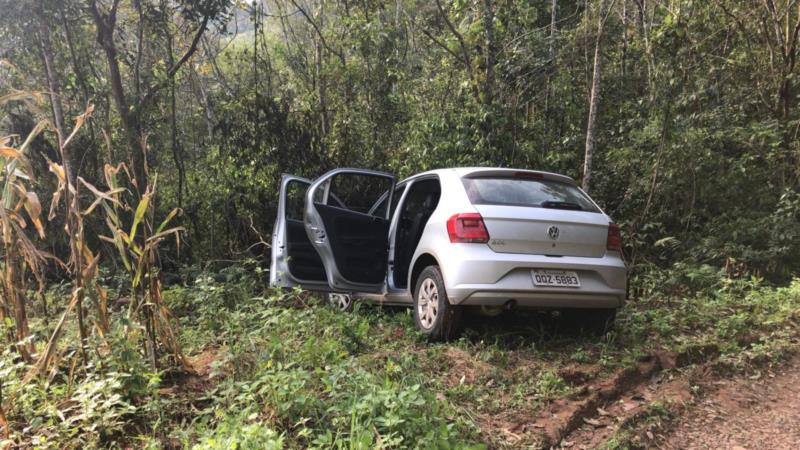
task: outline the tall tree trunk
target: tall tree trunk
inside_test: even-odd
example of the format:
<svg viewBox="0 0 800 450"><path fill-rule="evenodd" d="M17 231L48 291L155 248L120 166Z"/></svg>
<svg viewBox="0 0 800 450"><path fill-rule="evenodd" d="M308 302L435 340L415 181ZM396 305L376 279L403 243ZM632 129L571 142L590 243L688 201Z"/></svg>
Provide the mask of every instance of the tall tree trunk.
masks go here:
<svg viewBox="0 0 800 450"><path fill-rule="evenodd" d="M254 27L253 44L253 58L252 63L253 67L254 87L256 99L258 99L260 94L259 89L258 59L258 42L260 19L260 3L253 1L253 23ZM255 106L257 114L259 105L257 100Z"/></svg>
<svg viewBox="0 0 800 450"><path fill-rule="evenodd" d="M648 11L647 0L634 0L638 8L639 23L640 31L645 47L645 58L647 65L649 90L651 93L651 99L655 92L653 88L655 81L654 82L655 70L655 63L652 50L652 44L650 38L651 25Z"/></svg>
<svg viewBox="0 0 800 450"><path fill-rule="evenodd" d="M325 143L329 128L329 122L327 98L327 85L323 69L324 57L324 48L319 38L315 36L315 81L317 88L320 116L320 141ZM320 27L324 27L324 3L321 3L317 18Z"/></svg>
<svg viewBox="0 0 800 450"><path fill-rule="evenodd" d="M51 103L58 140L59 147L66 184L64 195L66 207L66 226L69 237L71 256L77 291L82 289L82 270L81 265L82 257L78 242L82 240L82 233L78 211L77 196L73 195L74 177L69 149L65 145L66 136L64 126L64 118L60 95L60 88L55 67L50 36L50 29L45 13L45 0L40 0L37 9L39 23L40 39L46 74L50 92ZM81 343L81 348L84 364L88 362L85 349L88 334L84 322L84 317L81 292L77 305L78 324Z"/></svg>
<svg viewBox="0 0 800 450"><path fill-rule="evenodd" d="M549 58L552 64L555 59L555 44L557 28L557 0L552 0L551 5L550 37L549 38Z"/></svg>
<svg viewBox="0 0 800 450"><path fill-rule="evenodd" d="M204 86L203 87L204 80L196 72L194 73L201 102L204 110L204 114L206 125L206 130L207 138L209 143L213 141L214 124L215 120L213 111Z"/></svg>
<svg viewBox="0 0 800 450"><path fill-rule="evenodd" d="M594 58L594 62L591 91L589 101L589 111L587 125L582 187L587 192L590 190L592 177L592 165L596 141L597 115L601 84L602 52L602 42L605 11L605 0L599 0L597 32Z"/></svg>
<svg viewBox="0 0 800 450"><path fill-rule="evenodd" d="M125 136L130 150L134 176L139 194L144 194L147 184L146 151L141 135L141 129L137 115L130 109L124 91L121 73L117 56L117 51L114 41L114 31L116 24L116 14L119 0L114 0L108 13L101 12L98 8L95 0L90 0L89 4L93 15L97 32L97 41L102 46L105 53L107 62L112 96L121 119Z"/></svg>
<svg viewBox="0 0 800 450"><path fill-rule="evenodd" d="M177 204L178 208L183 208L183 193L185 182L185 170L181 146L178 141L177 136L176 105L176 99L175 78L171 77L169 81L170 105L170 137L172 154L178 173ZM168 35L168 58L170 67L174 64L173 43L171 35Z"/></svg>
<svg viewBox="0 0 800 450"><path fill-rule="evenodd" d="M485 33L485 50L484 48L485 68L484 102L490 105L494 100L494 94L495 76L494 72L495 60L494 20L494 14L492 0L483 0L483 14L482 16Z"/></svg>
<svg viewBox="0 0 800 450"><path fill-rule="evenodd" d="M628 7L627 9L628 0L622 0L622 5L623 9L622 14L622 27L623 41L622 45L621 66L621 72L624 78L627 72L627 62L628 40Z"/></svg>
<svg viewBox="0 0 800 450"><path fill-rule="evenodd" d="M82 98L85 108L90 102L90 95L87 80L75 48L74 41L71 28L67 20L65 8L63 3L59 2L59 13L64 30L72 67L82 94ZM92 149L94 154L91 159L92 167L92 175L97 176L99 171L98 156L96 150L96 136L93 121L89 121L87 124L89 128L91 145L88 147ZM85 149L80 157L73 156L73 163L78 164L75 173L76 176L81 173L82 163L87 151Z"/></svg>
<svg viewBox="0 0 800 450"><path fill-rule="evenodd" d="M555 45L557 29L557 0L552 0L551 5L551 18L550 25L549 48L549 57L551 70L548 71L546 84L545 95L544 108L547 117L550 117L550 99L553 88L551 81L555 70L556 49Z"/></svg>

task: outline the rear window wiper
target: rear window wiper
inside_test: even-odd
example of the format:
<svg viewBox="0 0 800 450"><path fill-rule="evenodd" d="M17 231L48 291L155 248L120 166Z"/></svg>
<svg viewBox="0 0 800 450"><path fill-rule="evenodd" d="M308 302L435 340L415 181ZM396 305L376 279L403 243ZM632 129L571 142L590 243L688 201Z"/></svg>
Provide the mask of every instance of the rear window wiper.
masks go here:
<svg viewBox="0 0 800 450"><path fill-rule="evenodd" d="M559 201L543 201L540 206L546 208L558 209L575 210L581 211L584 209L579 204L571 202Z"/></svg>

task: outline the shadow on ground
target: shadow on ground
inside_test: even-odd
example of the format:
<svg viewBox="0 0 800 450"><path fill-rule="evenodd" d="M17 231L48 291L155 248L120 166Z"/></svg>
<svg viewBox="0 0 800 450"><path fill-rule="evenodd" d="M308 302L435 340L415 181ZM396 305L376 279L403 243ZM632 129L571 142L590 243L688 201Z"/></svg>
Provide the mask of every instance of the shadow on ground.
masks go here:
<svg viewBox="0 0 800 450"><path fill-rule="evenodd" d="M473 343L490 342L505 350L516 350L536 346L540 347L563 344L567 342L580 345L581 343L594 344L603 339L604 332L594 327L587 327L586 323L591 323L592 315L591 310L568 316L558 311L543 311L520 309L507 310L498 315L492 316L482 314L479 308L469 308L464 311L462 326L462 337ZM367 311L379 310L386 315L411 315L411 311L408 307L398 306L386 306L363 304L358 308Z"/></svg>

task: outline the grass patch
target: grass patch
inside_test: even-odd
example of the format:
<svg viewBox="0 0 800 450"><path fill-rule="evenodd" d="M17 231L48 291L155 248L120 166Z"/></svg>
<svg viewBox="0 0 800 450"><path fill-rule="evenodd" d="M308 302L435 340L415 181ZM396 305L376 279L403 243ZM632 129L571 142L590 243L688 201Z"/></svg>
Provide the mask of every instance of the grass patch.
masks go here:
<svg viewBox="0 0 800 450"><path fill-rule="evenodd" d="M702 349L714 348L720 363L735 370L784 356L796 342L800 312L800 281L783 288L764 287L752 282L738 282L716 292L679 299L657 297L630 302L620 314L614 331L602 336L580 335L552 314L520 313L498 318L470 317L463 337L451 343L430 345L416 331L409 311L358 304L352 314L341 314L310 295L299 291L281 294L262 290L262 274L238 266L216 274L198 273L185 286L168 288L163 296L181 323L180 343L198 367L198 375L149 373L135 343L114 342L115 353L94 353L85 372L77 362L76 348L63 348L56 372L24 386L18 381L27 368L10 350L0 356L0 376L14 444L48 448L171 447L226 448L481 448L485 443L494 448L510 448L538 443L535 431L521 438L512 432L515 424L530 422L551 401L572 394L576 388L561 375L566 368L589 365L601 374L636 364L642 356L661 348L690 354L697 349L696 363L704 360ZM76 342L73 329L64 342ZM114 323L116 331L131 324Z"/></svg>

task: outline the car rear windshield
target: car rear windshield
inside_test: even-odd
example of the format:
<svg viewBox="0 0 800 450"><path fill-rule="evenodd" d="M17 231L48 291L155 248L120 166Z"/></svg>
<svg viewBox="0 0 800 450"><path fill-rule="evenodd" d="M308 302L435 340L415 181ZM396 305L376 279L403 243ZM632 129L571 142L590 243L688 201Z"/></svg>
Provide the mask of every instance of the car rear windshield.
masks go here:
<svg viewBox="0 0 800 450"><path fill-rule="evenodd" d="M499 205L535 207L594 212L600 212L589 198L576 187L570 184L552 180L506 177L480 177L476 178L461 178L469 198L473 204Z"/></svg>

